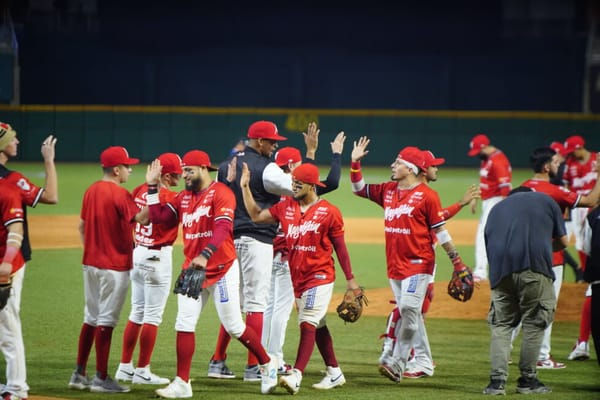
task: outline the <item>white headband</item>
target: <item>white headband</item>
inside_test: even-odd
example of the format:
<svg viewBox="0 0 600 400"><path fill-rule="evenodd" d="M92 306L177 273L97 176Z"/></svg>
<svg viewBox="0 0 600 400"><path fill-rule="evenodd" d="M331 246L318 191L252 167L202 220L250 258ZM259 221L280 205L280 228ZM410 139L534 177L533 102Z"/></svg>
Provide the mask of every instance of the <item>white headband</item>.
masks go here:
<svg viewBox="0 0 600 400"><path fill-rule="evenodd" d="M417 175L419 174L419 170L417 166L414 164L404 159L400 158L399 160L403 163L410 169L411 169L414 174Z"/></svg>

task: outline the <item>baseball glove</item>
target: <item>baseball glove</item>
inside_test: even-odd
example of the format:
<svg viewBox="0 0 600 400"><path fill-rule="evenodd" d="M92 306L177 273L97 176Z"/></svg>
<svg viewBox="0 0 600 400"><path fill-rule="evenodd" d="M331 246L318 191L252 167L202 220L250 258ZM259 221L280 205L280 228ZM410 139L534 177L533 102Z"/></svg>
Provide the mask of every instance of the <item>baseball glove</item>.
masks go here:
<svg viewBox="0 0 600 400"><path fill-rule="evenodd" d="M197 299L202 291L202 286L204 281L206 277L206 271L204 268L200 269L197 269L190 266L182 271L179 276L175 284L174 291L175 294L180 294Z"/></svg>
<svg viewBox="0 0 600 400"><path fill-rule="evenodd" d="M10 280L9 282L3 283L0 284L0 311L4 309L7 304L8 300L9 299L12 287L12 283Z"/></svg>
<svg viewBox="0 0 600 400"><path fill-rule="evenodd" d="M364 306L368 306L368 300L364 292L364 288L360 287L355 289L349 289L346 291L342 301L338 306L336 310L340 318L346 322L354 323L360 318Z"/></svg>
<svg viewBox="0 0 600 400"><path fill-rule="evenodd" d="M448 294L453 298L460 301L464 302L468 301L471 297L473 293L474 289L474 283L471 271L469 267L463 265L463 269L458 269L454 271L451 279L448 285Z"/></svg>

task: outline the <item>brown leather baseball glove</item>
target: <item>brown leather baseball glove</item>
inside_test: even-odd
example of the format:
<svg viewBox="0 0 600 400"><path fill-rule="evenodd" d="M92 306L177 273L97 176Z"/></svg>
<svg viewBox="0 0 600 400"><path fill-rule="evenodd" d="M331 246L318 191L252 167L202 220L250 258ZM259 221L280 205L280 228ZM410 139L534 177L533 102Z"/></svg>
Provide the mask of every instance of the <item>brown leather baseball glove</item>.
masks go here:
<svg viewBox="0 0 600 400"><path fill-rule="evenodd" d="M338 306L336 310L340 318L346 322L354 323L362 316L363 306L368 306L368 300L364 292L364 288L360 287L355 289L348 289L345 293L343 300Z"/></svg>

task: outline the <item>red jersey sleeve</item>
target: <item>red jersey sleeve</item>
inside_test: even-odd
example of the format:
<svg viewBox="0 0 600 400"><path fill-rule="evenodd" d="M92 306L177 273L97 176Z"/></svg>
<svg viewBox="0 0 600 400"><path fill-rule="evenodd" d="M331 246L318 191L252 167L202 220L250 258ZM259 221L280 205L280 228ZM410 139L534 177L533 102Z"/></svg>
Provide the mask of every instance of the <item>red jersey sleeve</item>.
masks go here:
<svg viewBox="0 0 600 400"><path fill-rule="evenodd" d="M39 201L42 195L44 189L34 184L26 177L17 171L13 171L5 178L7 182L11 182L19 188L21 197L23 204L31 207L35 207Z"/></svg>

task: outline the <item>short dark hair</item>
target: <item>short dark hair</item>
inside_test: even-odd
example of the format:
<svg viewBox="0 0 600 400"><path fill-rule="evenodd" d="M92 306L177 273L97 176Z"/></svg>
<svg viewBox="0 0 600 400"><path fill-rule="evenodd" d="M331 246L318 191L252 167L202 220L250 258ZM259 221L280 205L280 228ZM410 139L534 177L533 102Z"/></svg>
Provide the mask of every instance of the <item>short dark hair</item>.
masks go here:
<svg viewBox="0 0 600 400"><path fill-rule="evenodd" d="M509 196L516 193L532 192L534 191L532 188L524 186L518 186L510 191L508 194L508 196Z"/></svg>
<svg viewBox="0 0 600 400"><path fill-rule="evenodd" d="M535 149L530 156L530 163L535 173L539 173L542 172L543 166L547 163L551 161L553 156L557 153L551 147L541 147Z"/></svg>

